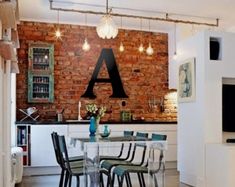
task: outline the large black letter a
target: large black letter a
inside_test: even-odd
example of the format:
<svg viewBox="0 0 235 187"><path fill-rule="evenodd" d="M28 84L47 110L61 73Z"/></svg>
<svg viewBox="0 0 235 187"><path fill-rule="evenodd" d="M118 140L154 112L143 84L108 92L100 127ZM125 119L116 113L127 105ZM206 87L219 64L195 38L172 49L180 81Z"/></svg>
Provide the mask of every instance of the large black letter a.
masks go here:
<svg viewBox="0 0 235 187"><path fill-rule="evenodd" d="M102 49L102 50L101 54L99 58L96 66L91 79L88 86L86 92L80 97L83 97L96 98L96 97L93 92L93 88L95 83L98 82L102 82L111 83L113 91L113 94L109 97L116 98L128 98L124 90L118 70L115 59L112 49ZM102 65L102 64L104 60L108 71L108 72L110 79L98 78L98 74Z"/></svg>

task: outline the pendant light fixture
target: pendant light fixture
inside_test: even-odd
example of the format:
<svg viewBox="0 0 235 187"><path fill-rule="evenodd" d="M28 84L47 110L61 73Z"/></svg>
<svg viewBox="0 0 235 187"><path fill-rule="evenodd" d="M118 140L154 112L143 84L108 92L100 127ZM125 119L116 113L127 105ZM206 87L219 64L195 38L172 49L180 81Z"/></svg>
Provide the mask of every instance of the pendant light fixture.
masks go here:
<svg viewBox="0 0 235 187"><path fill-rule="evenodd" d="M147 49L146 50L147 55L151 56L152 55L154 51L151 45L151 43L149 40L149 45ZM150 19L149 21L149 33L150 31Z"/></svg>
<svg viewBox="0 0 235 187"><path fill-rule="evenodd" d="M85 37L84 42L82 47L83 51L87 52L88 51L90 50L90 44L88 43L87 36L87 14L85 14L85 24L86 28L85 33Z"/></svg>
<svg viewBox="0 0 235 187"><path fill-rule="evenodd" d="M119 51L122 52L125 50L124 46L122 42L122 40L121 40L119 48ZM121 30L122 28L122 16L121 18Z"/></svg>
<svg viewBox="0 0 235 187"><path fill-rule="evenodd" d="M57 28L55 32L55 35L57 39L61 39L61 33L59 23L59 9L57 12Z"/></svg>
<svg viewBox="0 0 235 187"><path fill-rule="evenodd" d="M116 37L118 33L118 29L110 13L112 11L110 10L109 12L108 1L109 0L106 0L106 15L105 15L101 18L100 22L97 27L96 30L99 37L103 39L109 39L114 38Z"/></svg>
<svg viewBox="0 0 235 187"><path fill-rule="evenodd" d="M142 42L142 19L140 19L140 25L141 37L141 41L140 45L138 49L141 54L144 50L144 48Z"/></svg>

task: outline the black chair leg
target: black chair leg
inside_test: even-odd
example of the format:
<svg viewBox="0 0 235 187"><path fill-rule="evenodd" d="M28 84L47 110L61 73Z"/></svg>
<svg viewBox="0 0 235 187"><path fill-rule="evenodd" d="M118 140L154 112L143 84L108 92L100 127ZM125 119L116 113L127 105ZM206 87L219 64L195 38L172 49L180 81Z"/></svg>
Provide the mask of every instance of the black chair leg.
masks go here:
<svg viewBox="0 0 235 187"><path fill-rule="evenodd" d="M131 187L132 186L130 180L128 176L128 173L126 173L125 176L127 187Z"/></svg>
<svg viewBox="0 0 235 187"><path fill-rule="evenodd" d="M69 174L66 170L65 180L64 185L64 187L67 187L68 184Z"/></svg>
<svg viewBox="0 0 235 187"><path fill-rule="evenodd" d="M158 187L158 184L157 179L155 175L156 174L153 174L155 186Z"/></svg>
<svg viewBox="0 0 235 187"><path fill-rule="evenodd" d="M115 179L115 175L114 172L111 178L111 187L114 187Z"/></svg>
<svg viewBox="0 0 235 187"><path fill-rule="evenodd" d="M80 180L79 176L76 176L77 180L77 184L76 187L80 187Z"/></svg>
<svg viewBox="0 0 235 187"><path fill-rule="evenodd" d="M73 186L72 185L72 175L69 175L69 187Z"/></svg>
<svg viewBox="0 0 235 187"><path fill-rule="evenodd" d="M137 173L139 183L141 187L142 187L142 181L140 173Z"/></svg>
<svg viewBox="0 0 235 187"><path fill-rule="evenodd" d="M117 175L118 181L118 186L121 187L122 187L123 183L123 178L121 176L121 178L118 176Z"/></svg>
<svg viewBox="0 0 235 187"><path fill-rule="evenodd" d="M128 172L127 176L129 181L130 187L132 187L131 178L130 179L130 174Z"/></svg>
<svg viewBox="0 0 235 187"><path fill-rule="evenodd" d="M123 187L124 177L123 175L122 177L118 177L119 179L119 187Z"/></svg>
<svg viewBox="0 0 235 187"><path fill-rule="evenodd" d="M103 175L104 174L100 173L100 186L103 187L104 187Z"/></svg>
<svg viewBox="0 0 235 187"><path fill-rule="evenodd" d="M142 181L142 186L145 187L146 187L145 181L143 173L140 173L140 174Z"/></svg>
<svg viewBox="0 0 235 187"><path fill-rule="evenodd" d="M63 187L64 177L64 169L62 169L61 172L60 178L59 187Z"/></svg>
<svg viewBox="0 0 235 187"><path fill-rule="evenodd" d="M112 183L111 179L111 175L110 177L111 174L107 172L109 171L104 171L104 173L107 177L107 180L106 187L111 187L111 181ZM102 179L103 181L103 176Z"/></svg>
<svg viewBox="0 0 235 187"><path fill-rule="evenodd" d="M111 175L109 173L107 176L107 187L112 187L111 184Z"/></svg>

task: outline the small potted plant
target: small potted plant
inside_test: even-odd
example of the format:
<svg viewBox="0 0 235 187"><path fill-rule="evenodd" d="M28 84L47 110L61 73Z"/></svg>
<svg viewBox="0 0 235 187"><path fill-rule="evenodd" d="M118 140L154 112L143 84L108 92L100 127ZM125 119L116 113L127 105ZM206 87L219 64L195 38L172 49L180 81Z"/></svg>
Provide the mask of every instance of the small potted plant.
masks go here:
<svg viewBox="0 0 235 187"><path fill-rule="evenodd" d="M97 107L97 105L93 103L86 105L87 115L88 116L90 117L90 126L89 131L90 129L90 134L91 136L96 134L96 133L99 129L99 124L101 117L103 117L106 111L106 107L102 106L101 107Z"/></svg>

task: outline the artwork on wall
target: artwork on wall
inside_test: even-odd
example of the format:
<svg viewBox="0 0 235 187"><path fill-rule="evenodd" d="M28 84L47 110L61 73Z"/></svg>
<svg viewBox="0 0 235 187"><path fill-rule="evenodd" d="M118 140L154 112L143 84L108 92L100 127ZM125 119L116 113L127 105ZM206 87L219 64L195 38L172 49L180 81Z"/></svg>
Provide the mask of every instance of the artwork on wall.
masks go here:
<svg viewBox="0 0 235 187"><path fill-rule="evenodd" d="M195 58L191 58L186 60L181 64L179 65L178 76L178 102L190 102L195 100L195 95L196 91L195 84Z"/></svg>

